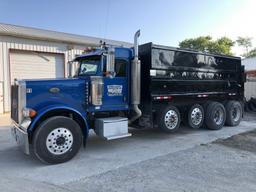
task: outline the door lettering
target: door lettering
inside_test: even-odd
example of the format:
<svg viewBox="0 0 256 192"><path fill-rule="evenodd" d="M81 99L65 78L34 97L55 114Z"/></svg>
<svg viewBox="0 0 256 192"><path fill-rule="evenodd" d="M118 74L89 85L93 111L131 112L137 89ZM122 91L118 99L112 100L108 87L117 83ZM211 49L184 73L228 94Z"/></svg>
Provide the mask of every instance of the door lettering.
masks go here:
<svg viewBox="0 0 256 192"><path fill-rule="evenodd" d="M122 96L122 92L123 86L121 85L107 85L107 87L108 93L107 91L108 96Z"/></svg>

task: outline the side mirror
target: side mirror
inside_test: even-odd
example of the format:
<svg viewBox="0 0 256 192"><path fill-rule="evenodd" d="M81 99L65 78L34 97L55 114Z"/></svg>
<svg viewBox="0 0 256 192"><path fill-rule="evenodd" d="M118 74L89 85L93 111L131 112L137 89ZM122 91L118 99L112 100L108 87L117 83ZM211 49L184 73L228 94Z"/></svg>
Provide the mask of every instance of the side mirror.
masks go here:
<svg viewBox="0 0 256 192"><path fill-rule="evenodd" d="M106 73L109 74L111 75L109 76L115 76L115 50L114 48L110 48L109 47L108 52L106 56Z"/></svg>

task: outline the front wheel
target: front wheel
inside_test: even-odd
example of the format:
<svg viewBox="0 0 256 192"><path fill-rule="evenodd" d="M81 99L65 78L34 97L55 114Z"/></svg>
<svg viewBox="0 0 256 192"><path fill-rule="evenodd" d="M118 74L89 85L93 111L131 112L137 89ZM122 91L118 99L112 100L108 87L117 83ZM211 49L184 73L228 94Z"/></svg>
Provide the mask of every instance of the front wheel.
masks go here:
<svg viewBox="0 0 256 192"><path fill-rule="evenodd" d="M52 117L46 120L42 123L39 126L36 130L32 139L32 147L34 155L40 160L45 163L53 164L62 163L67 161L71 159L76 155L80 148L82 143L82 135L80 127L76 122L69 118L61 116L55 116L57 117Z"/></svg>
<svg viewBox="0 0 256 192"><path fill-rule="evenodd" d="M174 106L168 106L161 111L159 111L158 122L158 127L165 132L171 133L177 131L179 129L180 125L180 120L181 122L179 110Z"/></svg>

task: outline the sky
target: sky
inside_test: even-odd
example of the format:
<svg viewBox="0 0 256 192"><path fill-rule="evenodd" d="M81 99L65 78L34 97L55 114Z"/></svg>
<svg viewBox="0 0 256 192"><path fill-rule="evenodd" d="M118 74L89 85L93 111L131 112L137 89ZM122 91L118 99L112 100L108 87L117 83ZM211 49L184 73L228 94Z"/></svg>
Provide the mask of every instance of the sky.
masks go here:
<svg viewBox="0 0 256 192"><path fill-rule="evenodd" d="M178 46L179 42L187 38L192 38L204 35L210 35L215 39L226 36L234 40L239 36L244 36L253 37L253 43L256 48L256 27L255 23L256 15L256 0L39 0L0 0L0 22L5 23L39 28L70 33L124 41L133 42L133 34L139 29L141 29L140 43L152 42L158 44L170 46ZM233 52L237 55L241 54L243 50L235 45Z"/></svg>

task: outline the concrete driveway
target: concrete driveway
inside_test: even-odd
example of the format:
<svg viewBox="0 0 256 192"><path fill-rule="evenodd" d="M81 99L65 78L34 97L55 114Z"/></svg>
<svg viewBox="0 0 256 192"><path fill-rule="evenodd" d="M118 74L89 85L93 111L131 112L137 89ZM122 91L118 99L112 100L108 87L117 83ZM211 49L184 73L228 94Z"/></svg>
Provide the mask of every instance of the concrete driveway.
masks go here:
<svg viewBox="0 0 256 192"><path fill-rule="evenodd" d="M81 191L242 191L251 191L256 189L256 156L254 153L233 148L223 145L210 143L218 139L224 139L237 134L256 129L256 114L246 115L246 121L242 121L239 127L225 127L221 130L217 131L210 131L205 129L193 130L182 127L178 133L172 134L166 134L153 130L139 130L131 129L132 137L110 141L103 141L91 132L86 149L82 148L77 156L69 162L63 164L47 166L32 158L21 153L11 138L9 127L5 126L0 127L0 187L1 191Z"/></svg>

